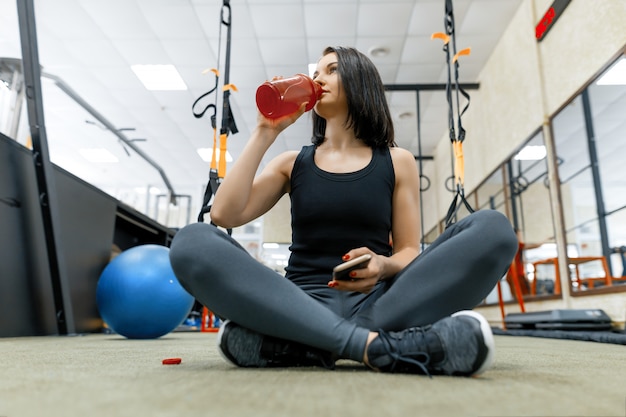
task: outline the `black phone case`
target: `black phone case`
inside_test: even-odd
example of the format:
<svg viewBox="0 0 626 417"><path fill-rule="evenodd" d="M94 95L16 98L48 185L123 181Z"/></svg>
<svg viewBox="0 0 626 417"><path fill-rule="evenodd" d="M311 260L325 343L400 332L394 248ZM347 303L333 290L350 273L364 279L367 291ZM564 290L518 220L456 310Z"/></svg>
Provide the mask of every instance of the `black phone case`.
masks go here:
<svg viewBox="0 0 626 417"><path fill-rule="evenodd" d="M337 266L333 270L333 278L336 280L350 280L349 273L354 270L357 269L365 268L369 262L372 256L368 256L359 262L355 263L351 261L346 262ZM353 259L357 260L361 257Z"/></svg>

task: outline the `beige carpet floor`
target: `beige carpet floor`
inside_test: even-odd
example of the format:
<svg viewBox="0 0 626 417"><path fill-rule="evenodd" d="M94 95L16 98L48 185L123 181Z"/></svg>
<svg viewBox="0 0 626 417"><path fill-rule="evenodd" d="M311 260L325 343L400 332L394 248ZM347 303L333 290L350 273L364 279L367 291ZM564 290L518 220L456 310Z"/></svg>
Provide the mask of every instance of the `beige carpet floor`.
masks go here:
<svg viewBox="0 0 626 417"><path fill-rule="evenodd" d="M626 347L601 343L522 337L496 336L497 354L493 368L478 378L433 377L375 373L354 362L342 361L335 371L313 368L249 370L235 368L223 361L216 349L214 333L179 332L154 340L128 340L116 335L95 334L69 337L0 338L0 416L4 417L217 416L292 416L296 417L413 416L626 416ZM162 365L162 359L172 357L182 357L181 365Z"/></svg>

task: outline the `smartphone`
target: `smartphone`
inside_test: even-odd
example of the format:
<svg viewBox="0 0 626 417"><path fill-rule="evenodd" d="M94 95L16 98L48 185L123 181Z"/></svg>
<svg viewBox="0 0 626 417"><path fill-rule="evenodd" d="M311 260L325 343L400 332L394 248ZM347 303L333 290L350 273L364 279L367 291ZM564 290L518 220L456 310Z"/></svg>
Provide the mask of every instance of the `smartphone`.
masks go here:
<svg viewBox="0 0 626 417"><path fill-rule="evenodd" d="M349 273L350 272L357 269L365 268L368 264L371 258L371 254L365 254L336 266L333 270L333 278L336 280L350 280Z"/></svg>

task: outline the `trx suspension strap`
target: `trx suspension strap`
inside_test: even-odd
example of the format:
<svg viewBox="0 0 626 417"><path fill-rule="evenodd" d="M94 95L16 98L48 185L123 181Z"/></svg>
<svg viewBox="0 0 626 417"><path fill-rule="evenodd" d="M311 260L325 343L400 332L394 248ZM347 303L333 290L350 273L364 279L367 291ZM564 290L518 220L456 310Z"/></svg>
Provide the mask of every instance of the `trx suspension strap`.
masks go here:
<svg viewBox="0 0 626 417"><path fill-rule="evenodd" d="M221 9L218 54L218 67L220 63L222 38L222 26L226 26L227 30L224 75L221 122L219 150L220 151L219 166L217 162L217 112L219 96L217 92L219 85L220 73L218 69L210 69L215 75L215 84L213 88L198 98L192 105L192 112L196 118L201 118L210 108L211 112L211 123L213 130L213 139L212 156L208 183L203 198L203 203L198 218L198 222L203 222L205 213L210 212L212 199L215 195L220 184L226 173L226 161L227 141L229 133L236 134L238 130L231 109L229 99L231 89L237 91L236 87L229 82L232 15L229 0L223 0L223 5ZM198 112L194 109L198 103L215 91L215 103L208 104L202 111ZM229 235L232 230L228 229ZM228 15L226 19L225 10Z"/></svg>
<svg viewBox="0 0 626 417"><path fill-rule="evenodd" d="M446 228L453 224L457 213L462 203L470 213L474 211L464 196L464 167L463 144L466 133L462 125L461 118L469 106L470 96L459 84L458 72L459 66L458 60L461 55L470 55L470 47L457 52L456 48L455 29L452 0L446 0L444 24L446 33L434 33L431 38L441 39L444 43L443 50L446 56L447 72L446 97L448 104L448 119L449 133L454 155L454 173L455 195L447 213L445 221ZM461 111L460 107L460 101L459 92L468 101ZM455 97L453 101L452 90L453 86L452 75L452 66L454 66L454 83ZM455 108L456 107L458 135L455 131L455 123L454 118ZM449 49L452 43L452 50Z"/></svg>

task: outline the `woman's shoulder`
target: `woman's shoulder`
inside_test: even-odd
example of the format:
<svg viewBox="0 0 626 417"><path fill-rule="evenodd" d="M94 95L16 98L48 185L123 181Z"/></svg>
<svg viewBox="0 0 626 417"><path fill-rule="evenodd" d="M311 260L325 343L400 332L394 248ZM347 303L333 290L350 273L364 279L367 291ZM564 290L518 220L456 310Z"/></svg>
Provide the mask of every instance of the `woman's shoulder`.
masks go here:
<svg viewBox="0 0 626 417"><path fill-rule="evenodd" d="M389 149L392 160L394 163L400 163L415 162L415 157L411 152L406 149L398 147L390 147Z"/></svg>
<svg viewBox="0 0 626 417"><path fill-rule="evenodd" d="M271 163L282 167L289 166L293 166L300 152L301 151L296 151L292 150L286 151L281 153L274 157Z"/></svg>
<svg viewBox="0 0 626 417"><path fill-rule="evenodd" d="M396 181L406 181L413 182L417 176L417 165L415 161L415 156L409 151L403 148L395 147L390 147L390 152L394 171L396 179Z"/></svg>
<svg viewBox="0 0 626 417"><path fill-rule="evenodd" d="M281 153L274 157L267 165L266 170L275 172L279 172L286 177L289 178L297 159L300 152L298 151L293 151L289 150Z"/></svg>
<svg viewBox="0 0 626 417"><path fill-rule="evenodd" d="M300 151L294 150L288 150L290 151L285 151L277 155L275 159L279 159L288 161L292 161L295 160L300 153Z"/></svg>

